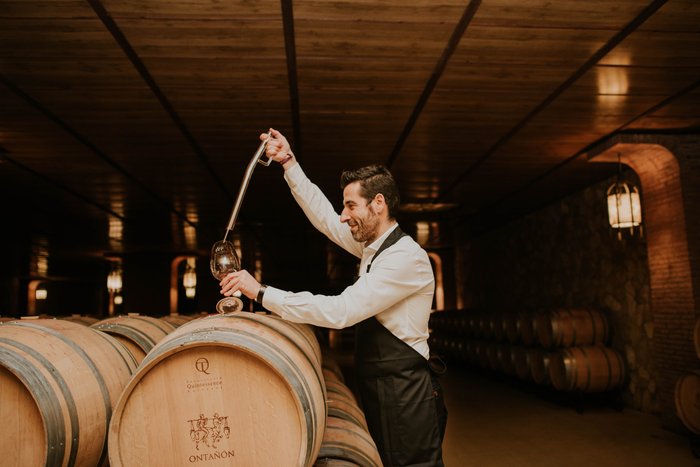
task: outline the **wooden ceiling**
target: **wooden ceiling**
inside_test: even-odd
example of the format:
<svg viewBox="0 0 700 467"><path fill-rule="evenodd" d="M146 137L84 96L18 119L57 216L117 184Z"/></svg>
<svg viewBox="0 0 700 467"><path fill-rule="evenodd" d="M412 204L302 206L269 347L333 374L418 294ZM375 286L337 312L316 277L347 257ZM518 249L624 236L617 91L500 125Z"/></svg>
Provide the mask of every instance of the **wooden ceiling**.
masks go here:
<svg viewBox="0 0 700 467"><path fill-rule="evenodd" d="M247 163L258 145L258 134L273 126L288 136L307 173L339 204L338 176L342 169L383 162L395 173L405 203L455 203L451 216L468 222L481 223L497 208L501 219L532 210L611 175L617 168L585 161L586 150L619 131L697 131L700 126L700 8L698 0L460 0L342 0L0 0L0 149L0 185L3 225L23 233L43 235L65 250L95 254L143 248L206 249L222 236ZM282 230L305 223L276 166L256 168L242 208L241 225L263 225Z"/></svg>

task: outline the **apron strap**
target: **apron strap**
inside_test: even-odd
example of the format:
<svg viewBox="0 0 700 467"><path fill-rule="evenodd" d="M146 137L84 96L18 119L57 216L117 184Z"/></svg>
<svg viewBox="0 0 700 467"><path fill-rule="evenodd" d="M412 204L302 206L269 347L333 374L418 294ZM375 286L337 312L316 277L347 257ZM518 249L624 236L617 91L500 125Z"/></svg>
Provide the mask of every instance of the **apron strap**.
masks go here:
<svg viewBox="0 0 700 467"><path fill-rule="evenodd" d="M383 242L368 264L365 272L369 272L373 261L376 259L379 254L385 250L390 247L403 237L408 235L401 230L398 225L387 237Z"/></svg>

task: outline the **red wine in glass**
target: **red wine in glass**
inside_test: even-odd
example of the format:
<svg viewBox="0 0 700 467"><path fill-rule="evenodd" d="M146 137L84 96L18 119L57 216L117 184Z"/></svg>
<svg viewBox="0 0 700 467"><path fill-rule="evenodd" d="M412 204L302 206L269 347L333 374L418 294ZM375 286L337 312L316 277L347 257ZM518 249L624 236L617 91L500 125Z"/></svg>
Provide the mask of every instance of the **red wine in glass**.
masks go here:
<svg viewBox="0 0 700 467"><path fill-rule="evenodd" d="M212 248L210 262L210 270L215 278L220 281L227 275L240 269L240 263L233 244L228 241L224 240L216 242ZM242 300L235 296L222 298L216 305L216 310L220 313L228 313L242 310L243 306Z"/></svg>

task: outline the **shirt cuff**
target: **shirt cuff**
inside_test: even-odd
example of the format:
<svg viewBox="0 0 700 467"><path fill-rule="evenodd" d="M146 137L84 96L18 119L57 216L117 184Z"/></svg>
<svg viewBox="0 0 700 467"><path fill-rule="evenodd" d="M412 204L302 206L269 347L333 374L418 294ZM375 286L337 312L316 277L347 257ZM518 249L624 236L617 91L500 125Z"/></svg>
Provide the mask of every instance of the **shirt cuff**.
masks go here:
<svg viewBox="0 0 700 467"><path fill-rule="evenodd" d="M284 177L291 189L295 187L302 181L306 178L305 174L302 169L298 162L284 172Z"/></svg>
<svg viewBox="0 0 700 467"><path fill-rule="evenodd" d="M283 317L282 309L285 297L287 293L286 291L270 286L267 286L264 294L262 303L263 307Z"/></svg>

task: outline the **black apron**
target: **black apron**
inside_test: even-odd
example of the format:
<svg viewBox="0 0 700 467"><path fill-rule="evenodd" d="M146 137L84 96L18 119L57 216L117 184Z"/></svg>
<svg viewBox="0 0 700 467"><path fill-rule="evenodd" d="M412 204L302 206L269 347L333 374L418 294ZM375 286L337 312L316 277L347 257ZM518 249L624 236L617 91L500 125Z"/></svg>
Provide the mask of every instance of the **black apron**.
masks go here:
<svg viewBox="0 0 700 467"><path fill-rule="evenodd" d="M385 466L443 466L441 445L446 425L447 413L444 405L443 392L436 375L432 372L426 359L410 346L387 330L374 316L356 325L356 339L355 358L358 391L370 431ZM386 239L373 257L372 261L384 250L406 235L397 227ZM371 266L371 261L367 267L368 273Z"/></svg>

